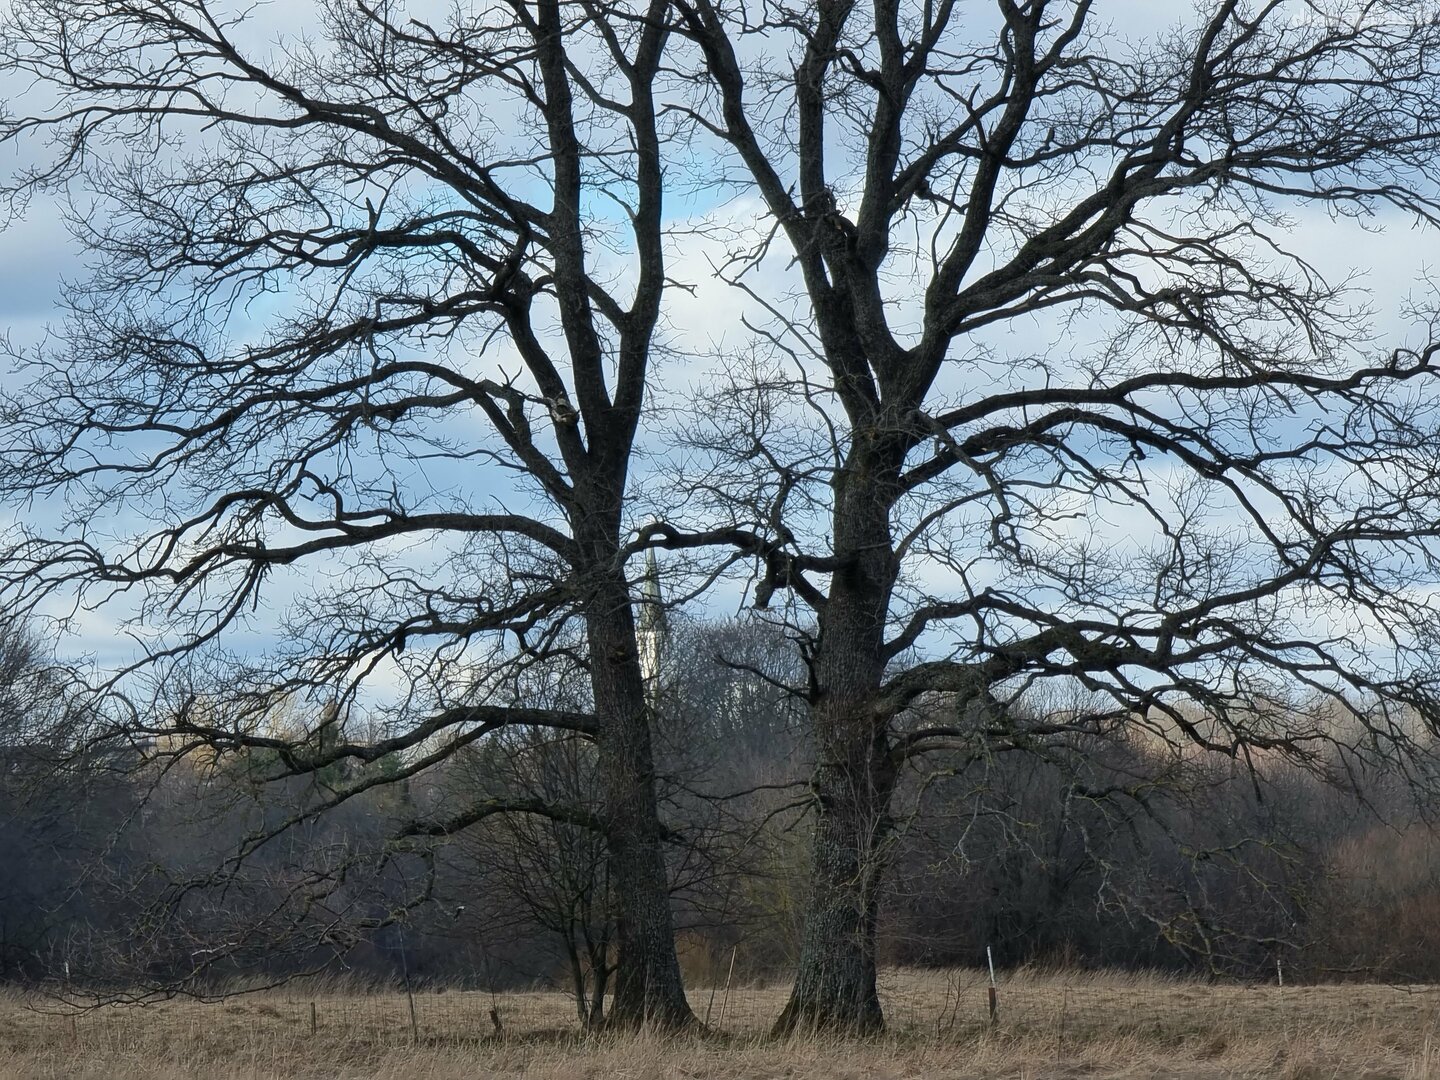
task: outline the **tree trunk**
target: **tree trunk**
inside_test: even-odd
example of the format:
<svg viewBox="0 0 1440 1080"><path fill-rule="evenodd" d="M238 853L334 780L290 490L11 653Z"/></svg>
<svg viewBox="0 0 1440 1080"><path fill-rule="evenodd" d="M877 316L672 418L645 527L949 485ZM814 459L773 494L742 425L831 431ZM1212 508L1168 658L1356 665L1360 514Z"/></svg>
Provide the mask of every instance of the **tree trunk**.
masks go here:
<svg viewBox="0 0 1440 1080"><path fill-rule="evenodd" d="M845 749L845 761L824 761L814 770L813 785L819 809L813 840L810 891L799 965L791 995L774 1028L778 1035L801 1030L835 1030L862 1034L881 1030L885 1026L876 986L876 924L879 884L884 870L889 829L888 805L895 781L883 730L870 737L856 735Z"/></svg>
<svg viewBox="0 0 1440 1080"><path fill-rule="evenodd" d="M884 675L884 631L895 568L888 514L894 469L876 469L851 461L835 505L836 553L851 553L844 567L833 575L828 601L819 616L819 633L812 664L815 691L809 708L818 759L811 780L818 816L812 842L811 879L799 965L789 1001L774 1027L778 1034L799 1030L878 1031L885 1025L876 987L876 923L879 885L885 867L890 827L888 812L896 775L888 737L889 717L877 715L873 704Z"/></svg>
<svg viewBox="0 0 1440 1080"><path fill-rule="evenodd" d="M588 1027L588 1020L590 1009L590 1001L587 992L585 972L570 932L567 932L564 936L564 946L572 977L572 991L577 1011L577 1017L582 1027Z"/></svg>
<svg viewBox="0 0 1440 1080"><path fill-rule="evenodd" d="M623 576L616 574L588 618L588 634L596 712L600 725L597 739L613 894L616 899L616 967L609 1026L633 1028L648 1024L669 1028L685 1026L695 1021L684 993L676 952L667 873L661 848L663 830L657 812L649 711L637 652L633 615Z"/></svg>
<svg viewBox="0 0 1440 1080"><path fill-rule="evenodd" d="M598 951L592 948L591 953L591 978L592 992L589 1017L585 1027L591 1030L599 1030L605 1023L605 1002L611 968L608 963L608 958L605 954L606 948L602 946Z"/></svg>

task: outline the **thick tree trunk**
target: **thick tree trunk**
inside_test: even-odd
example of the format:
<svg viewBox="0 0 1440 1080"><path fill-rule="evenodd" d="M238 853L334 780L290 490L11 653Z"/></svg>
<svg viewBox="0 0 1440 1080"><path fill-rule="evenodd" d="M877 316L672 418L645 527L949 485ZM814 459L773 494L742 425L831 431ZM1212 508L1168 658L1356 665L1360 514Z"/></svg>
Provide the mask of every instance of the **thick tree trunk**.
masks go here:
<svg viewBox="0 0 1440 1080"><path fill-rule="evenodd" d="M835 1030L865 1034L883 1029L884 1021L876 986L876 921L879 885L885 865L889 829L888 808L894 777L883 732L870 737L858 733L837 749L843 759L822 761L816 768L813 783L819 809L813 840L810 890L800 960L790 998L774 1029L782 1034L798 1030Z"/></svg>
<svg viewBox="0 0 1440 1080"><path fill-rule="evenodd" d="M810 712L818 759L811 780L818 814L813 840L810 888L799 965L790 998L776 1024L777 1034L800 1030L878 1031L885 1025L876 987L876 915L890 832L889 809L896 774L888 738L889 718L877 714L873 705L884 675L884 631L895 566L888 517L890 485L877 478L877 470L852 461L835 509L836 552L852 554L832 579L828 602L820 614L818 638L812 664L815 687Z"/></svg>
<svg viewBox="0 0 1440 1080"><path fill-rule="evenodd" d="M587 624L596 713L601 725L597 737L613 894L617 900L615 980L608 1025L632 1028L647 1024L671 1028L695 1022L684 993L676 951L667 873L661 848L663 832L657 811L649 711L637 652L633 616L623 578L617 574L593 608Z"/></svg>

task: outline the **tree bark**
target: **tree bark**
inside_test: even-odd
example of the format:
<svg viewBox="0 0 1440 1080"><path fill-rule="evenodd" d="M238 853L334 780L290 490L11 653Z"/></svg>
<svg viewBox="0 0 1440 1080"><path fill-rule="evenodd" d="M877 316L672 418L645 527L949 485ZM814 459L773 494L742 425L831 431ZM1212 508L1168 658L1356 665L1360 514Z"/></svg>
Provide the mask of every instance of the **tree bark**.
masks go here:
<svg viewBox="0 0 1440 1080"><path fill-rule="evenodd" d="M884 870L889 829L888 805L895 779L883 730L871 734L857 733L843 749L845 761L827 760L816 767L813 781L820 814L813 837L810 894L798 970L790 997L774 1028L778 1035L799 1030L830 1030L865 1034L883 1029L884 1019L876 984L876 933L879 883Z"/></svg>
<svg viewBox="0 0 1440 1080"><path fill-rule="evenodd" d="M605 1020L605 1003L611 969L609 965L608 945L605 941L597 944L592 943L589 948L592 993L588 1018L582 1021L588 1030L598 1030L603 1027Z"/></svg>
<svg viewBox="0 0 1440 1080"><path fill-rule="evenodd" d="M668 877L661 847L663 831L657 811L649 710L637 651L633 615L623 576L614 572L588 619L589 651L599 728L597 740L612 882L617 903L616 930L617 956L608 1026L630 1028L651 1025L666 1028L689 1026L695 1019L684 993L675 946Z"/></svg>
<svg viewBox="0 0 1440 1080"><path fill-rule="evenodd" d="M852 458L837 494L834 516L837 555L843 560L819 617L819 633L812 664L814 684L809 712L818 755L811 782L818 818L812 841L812 860L806 920L795 984L774 1031L827 1030L864 1033L881 1030L885 1024L876 986L876 926L879 886L885 866L890 830L889 805L896 777L889 742L889 717L873 707L884 673L883 649L886 615L897 566L888 526L900 451L891 450L888 463L878 454L868 461Z"/></svg>

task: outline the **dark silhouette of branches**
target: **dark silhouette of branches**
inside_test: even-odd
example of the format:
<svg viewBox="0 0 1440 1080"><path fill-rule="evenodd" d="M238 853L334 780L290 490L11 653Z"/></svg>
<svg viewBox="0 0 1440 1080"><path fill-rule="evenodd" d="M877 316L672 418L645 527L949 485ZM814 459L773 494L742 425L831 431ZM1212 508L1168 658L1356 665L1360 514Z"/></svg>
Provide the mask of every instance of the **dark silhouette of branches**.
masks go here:
<svg viewBox="0 0 1440 1080"><path fill-rule="evenodd" d="M1435 315L1413 308L1414 345L1380 343L1350 282L1331 282L1290 247L1291 215L1309 206L1339 217L1396 214L1433 225L1440 210L1439 13L1432 4L1205 3L1166 33L1138 42L1108 38L1102 7L1083 0L1000 0L987 15L955 3L737 6L678 0L686 36L708 75L690 115L728 150L727 175L762 199L769 216L737 237L721 273L750 300L757 345L748 367L729 360L687 434L710 466L686 487L715 526L692 538L657 533L659 544L723 543L755 561L759 604L784 591L806 633L817 824L806 936L794 993L778 1027L877 1028L875 926L900 772L932 747L977 754L1119 727L1251 764L1272 753L1336 774L1384 759L1424 773L1435 718ZM1083 691L1096 711L1036 721L1021 705L1049 685ZM912 711L941 695L961 721L911 729ZM1005 330L1019 325L1049 341L1031 348Z"/></svg>
<svg viewBox="0 0 1440 1080"><path fill-rule="evenodd" d="M627 485L665 283L662 157L686 139L686 124L660 116L671 16L666 4L516 3L427 23L389 3L321 5L320 24L276 47L259 13L208 1L39 2L12 7L0 56L6 76L30 87L2 124L0 138L36 163L4 188L14 208L41 199L61 205L93 271L66 289L64 322L48 345L16 355L19 375L5 402L0 484L13 503L48 507L7 539L3 577L7 605L25 613L59 598L135 629L135 658L101 684L113 697L88 743L163 738L168 754L271 754L273 780L405 755L395 775L375 773L280 822L287 829L376 785L404 779L494 732L515 727L565 728L594 738L606 784L594 824L604 831L620 903L614 1021L688 1022L674 954L649 734L625 561ZM582 659L592 687L586 716L528 710L515 691L530 665L567 654ZM326 739L323 728L344 714L375 739ZM411 824L405 834L447 833L481 814ZM262 608L284 618L280 638L254 642ZM280 702L299 716L300 732L264 730ZM562 811L481 800L491 810Z"/></svg>

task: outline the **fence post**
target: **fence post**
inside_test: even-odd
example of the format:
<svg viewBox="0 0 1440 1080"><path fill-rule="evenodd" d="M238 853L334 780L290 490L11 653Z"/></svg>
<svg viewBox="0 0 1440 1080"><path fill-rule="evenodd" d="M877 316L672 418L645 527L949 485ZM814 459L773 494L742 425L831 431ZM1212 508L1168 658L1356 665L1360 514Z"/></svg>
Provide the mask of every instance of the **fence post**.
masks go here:
<svg viewBox="0 0 1440 1080"><path fill-rule="evenodd" d="M397 924L398 934L402 964L402 970L407 998L412 1039L412 1046L418 1045L418 1026L413 992L408 965L403 924Z"/></svg>
<svg viewBox="0 0 1440 1080"><path fill-rule="evenodd" d="M992 949L988 944L986 948L989 976L988 999L989 1013L989 1020L992 1026L998 1022L998 997Z"/></svg>
<svg viewBox="0 0 1440 1080"><path fill-rule="evenodd" d="M1057 1060L1063 1056L1066 1028L1068 1016L1068 1005L1069 987L1068 983L1062 988L1062 1002L1060 1020L1057 1041Z"/></svg>
<svg viewBox="0 0 1440 1080"><path fill-rule="evenodd" d="M720 1016L719 1024L723 1025L728 1009L728 1003L738 947L738 945L732 948L732 955L726 980L724 997L722 1001L722 1008Z"/></svg>

